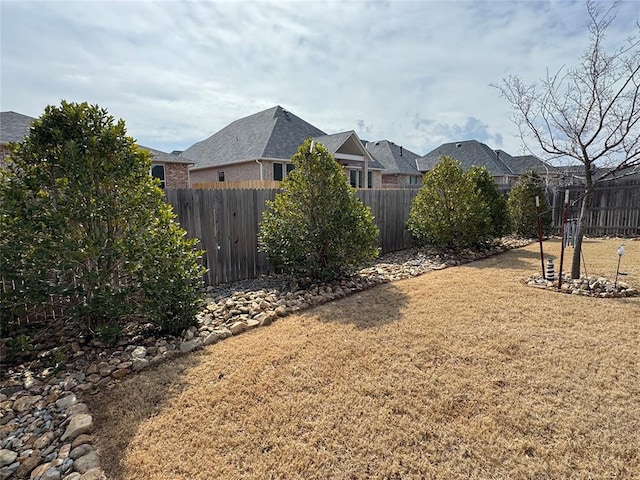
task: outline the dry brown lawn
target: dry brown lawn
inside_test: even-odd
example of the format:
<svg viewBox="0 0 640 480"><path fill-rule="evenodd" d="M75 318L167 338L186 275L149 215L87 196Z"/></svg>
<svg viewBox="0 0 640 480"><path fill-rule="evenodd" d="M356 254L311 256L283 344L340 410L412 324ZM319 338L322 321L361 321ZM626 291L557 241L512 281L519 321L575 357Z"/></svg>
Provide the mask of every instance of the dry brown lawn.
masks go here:
<svg viewBox="0 0 640 480"><path fill-rule="evenodd" d="M281 478L285 479L348 478L520 479L525 478L579 479L640 478L640 299L597 299L560 294L523 285L522 280L540 269L537 243L489 259L382 286L284 319L133 377L94 398L90 406L95 416L97 443L106 470L112 478L143 479ZM614 277L620 240L587 240L584 245L587 271ZM628 241L621 270L630 273L624 280L640 287L640 241ZM558 263L559 241L546 241L545 248ZM571 248L564 263L569 268Z"/></svg>

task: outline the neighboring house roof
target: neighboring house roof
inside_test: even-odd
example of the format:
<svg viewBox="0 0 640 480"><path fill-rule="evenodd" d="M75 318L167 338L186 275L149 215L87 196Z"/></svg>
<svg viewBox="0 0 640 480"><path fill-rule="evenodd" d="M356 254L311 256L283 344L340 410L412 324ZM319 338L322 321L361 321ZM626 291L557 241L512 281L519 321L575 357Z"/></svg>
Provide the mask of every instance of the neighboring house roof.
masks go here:
<svg viewBox="0 0 640 480"><path fill-rule="evenodd" d="M3 112L0 112L0 144L5 144L11 142L20 142L26 137L29 132L30 125L35 119L35 118L11 111L7 111Z"/></svg>
<svg viewBox="0 0 640 480"><path fill-rule="evenodd" d="M275 106L267 110L236 120L208 138L187 148L181 155L194 161L195 165L193 169L207 168L264 158L289 159L307 138L325 136L326 133L279 106Z"/></svg>
<svg viewBox="0 0 640 480"><path fill-rule="evenodd" d="M138 145L139 148L148 151L150 154L152 162L165 163L174 163L191 165L195 163L195 162L188 159L172 153L168 153L149 147Z"/></svg>
<svg viewBox="0 0 640 480"><path fill-rule="evenodd" d="M486 145L475 140L468 140L466 141L454 142L441 145L424 156L417 159L416 161L418 169L422 172L426 172L433 169L442 156L448 156L457 160L461 163L463 169L467 171L471 166L486 167L493 176L512 176L516 173L510 169L505 162L509 162L514 158L504 152L500 151L495 151Z"/></svg>
<svg viewBox="0 0 640 480"><path fill-rule="evenodd" d="M556 172L557 168L547 163L533 155L525 155L523 156L509 157L508 165L514 173L521 175L528 171L533 170L542 175L547 175Z"/></svg>
<svg viewBox="0 0 640 480"><path fill-rule="evenodd" d="M340 153L368 157L368 169L378 169L383 170L384 166L381 164L364 148L363 143L358 137L354 130L315 137L313 139L324 146L332 155L336 155L340 149Z"/></svg>
<svg viewBox="0 0 640 480"><path fill-rule="evenodd" d="M373 156L376 161L384 167L385 171L384 173L393 174L422 175L417 169L415 160L420 157L419 155L405 148L387 140L379 140L381 141L366 142L365 147L369 153Z"/></svg>

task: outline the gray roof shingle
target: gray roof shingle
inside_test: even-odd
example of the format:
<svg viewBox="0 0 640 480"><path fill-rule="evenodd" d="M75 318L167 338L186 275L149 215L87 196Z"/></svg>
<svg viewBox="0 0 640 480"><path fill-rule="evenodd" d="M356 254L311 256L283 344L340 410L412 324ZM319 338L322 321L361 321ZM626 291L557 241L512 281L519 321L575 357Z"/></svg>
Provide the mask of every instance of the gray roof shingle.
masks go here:
<svg viewBox="0 0 640 480"><path fill-rule="evenodd" d="M149 147L138 145L139 148L148 151L150 154L152 162L167 163L173 163L186 164L190 165L195 163L188 159L175 154L168 153Z"/></svg>
<svg viewBox="0 0 640 480"><path fill-rule="evenodd" d="M557 168L547 163L533 155L525 155L521 156L510 157L509 166L514 173L521 175L530 170L533 170L542 175L546 175L549 173L556 172Z"/></svg>
<svg viewBox="0 0 640 480"><path fill-rule="evenodd" d="M216 166L263 158L289 159L306 139L326 135L323 131L310 124L279 106L275 106L267 110L236 120L208 138L187 148L181 155L195 162L194 169L206 168Z"/></svg>
<svg viewBox="0 0 640 480"><path fill-rule="evenodd" d="M419 155L405 148L387 140L379 140L381 141L366 142L365 147L378 163L382 165L386 173L395 174L420 175L422 173L417 170L415 161Z"/></svg>
<svg viewBox="0 0 640 480"><path fill-rule="evenodd" d="M11 111L6 111L4 112L0 112L0 144L5 144L11 142L21 142L29 132L30 124L35 118Z"/></svg>
<svg viewBox="0 0 640 480"><path fill-rule="evenodd" d="M418 169L422 172L432 170L442 156L446 155L460 161L463 169L467 171L471 166L486 167L493 176L506 175L510 176L516 174L508 166L506 162L510 162L513 157L500 150L496 152L486 145L475 140L466 140L468 141L455 142L443 144L417 160Z"/></svg>

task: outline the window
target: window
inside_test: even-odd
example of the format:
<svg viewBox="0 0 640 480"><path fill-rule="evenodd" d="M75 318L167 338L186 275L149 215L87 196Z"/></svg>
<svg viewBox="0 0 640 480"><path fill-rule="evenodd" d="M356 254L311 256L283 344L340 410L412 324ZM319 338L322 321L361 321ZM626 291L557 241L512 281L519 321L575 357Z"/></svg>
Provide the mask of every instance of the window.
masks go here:
<svg viewBox="0 0 640 480"><path fill-rule="evenodd" d="M356 170L350 170L350 183L352 187L357 188L358 184L358 171Z"/></svg>
<svg viewBox="0 0 640 480"><path fill-rule="evenodd" d="M283 164L281 163L274 163L273 166L273 180L275 181L279 181L283 180Z"/></svg>
<svg viewBox="0 0 640 480"><path fill-rule="evenodd" d="M288 175L294 169L294 165L292 163L288 163L287 165L286 163L286 174Z"/></svg>
<svg viewBox="0 0 640 480"><path fill-rule="evenodd" d="M351 186L355 188L364 188L363 175L362 170L349 170L349 178ZM368 188L372 188L372 172L368 170L367 178Z"/></svg>
<svg viewBox="0 0 640 480"><path fill-rule="evenodd" d="M420 177L414 176L410 176L409 175L408 180L409 185L417 185L418 183L418 178Z"/></svg>
<svg viewBox="0 0 640 480"><path fill-rule="evenodd" d="M165 187L165 170L163 165L152 165L151 170L151 176L154 178L158 178L160 181L160 188L164 189Z"/></svg>
<svg viewBox="0 0 640 480"><path fill-rule="evenodd" d="M225 172L223 171L218 171L218 181L220 182L224 182L225 180Z"/></svg>

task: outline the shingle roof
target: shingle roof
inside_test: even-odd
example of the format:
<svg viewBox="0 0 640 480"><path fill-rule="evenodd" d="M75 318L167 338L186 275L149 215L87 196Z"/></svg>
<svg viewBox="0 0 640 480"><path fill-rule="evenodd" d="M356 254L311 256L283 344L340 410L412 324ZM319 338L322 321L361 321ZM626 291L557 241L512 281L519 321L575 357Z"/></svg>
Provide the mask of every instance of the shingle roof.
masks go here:
<svg viewBox="0 0 640 480"><path fill-rule="evenodd" d="M0 112L0 143L3 144L11 142L21 142L29 132L29 128L31 123L35 118L11 111L7 111L3 112Z"/></svg>
<svg viewBox="0 0 640 480"><path fill-rule="evenodd" d="M382 165L386 173L397 174L420 175L420 173L417 169L415 160L420 157L419 155L405 148L387 140L381 140L373 142L366 142L365 147L378 163Z"/></svg>
<svg viewBox="0 0 640 480"><path fill-rule="evenodd" d="M188 164L190 165L196 163L186 158L182 157L178 155L168 153L149 147L138 145L139 148L147 151L150 153L152 161L163 163L171 163Z"/></svg>
<svg viewBox="0 0 640 480"><path fill-rule="evenodd" d="M367 166L371 169L384 169L384 166L373 157L364 147L362 142L358 137L354 130L349 131L315 137L314 140L324 145L330 153L335 154L343 145L353 150L353 152L346 151L342 153L352 153L358 155L368 155L370 159ZM352 139L352 143L348 145L349 139Z"/></svg>
<svg viewBox="0 0 640 480"><path fill-rule="evenodd" d="M516 174L506 165L505 161L509 161L514 158L502 151L496 152L486 145L475 140L467 140L469 141L454 142L441 145L424 156L417 159L418 168L422 173L431 170L437 164L441 157L445 155L453 158L461 162L462 168L466 170L473 166L486 167L493 176L504 175L512 175Z"/></svg>
<svg viewBox="0 0 640 480"><path fill-rule="evenodd" d="M289 159L307 138L327 135L323 131L310 124L279 106L275 106L267 110L236 120L210 137L187 148L181 155L195 162L195 169L241 162L255 159L266 158Z"/></svg>
<svg viewBox="0 0 640 480"><path fill-rule="evenodd" d="M320 143L326 147L332 154L336 152L354 133L353 131L340 132L340 133L317 136L313 137L314 140Z"/></svg>
<svg viewBox="0 0 640 480"><path fill-rule="evenodd" d="M525 155L521 156L511 157L508 163L508 165L514 173L521 175L530 170L534 170L541 175L546 175L551 172L555 172L557 168L547 163L533 155Z"/></svg>

